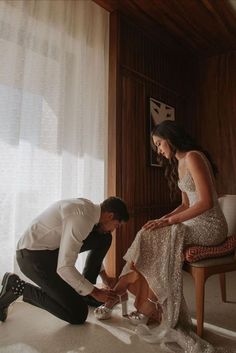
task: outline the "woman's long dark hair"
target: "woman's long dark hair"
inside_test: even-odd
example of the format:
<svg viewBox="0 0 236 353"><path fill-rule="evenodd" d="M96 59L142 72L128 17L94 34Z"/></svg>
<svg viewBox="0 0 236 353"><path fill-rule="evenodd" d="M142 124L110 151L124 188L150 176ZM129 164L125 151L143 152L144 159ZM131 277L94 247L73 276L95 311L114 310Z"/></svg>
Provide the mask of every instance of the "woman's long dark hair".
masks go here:
<svg viewBox="0 0 236 353"><path fill-rule="evenodd" d="M202 148L183 128L174 121L166 120L155 126L151 134L152 146L157 154L157 158L160 163L165 167L165 173L171 193L172 198L176 193L178 189L178 179L179 181L178 172L178 161L175 156L176 151L187 152L193 150L202 151L209 161L210 165L211 165L214 176L219 172L216 165L213 161L209 153ZM172 156L168 161L162 156L158 154L157 147L153 143L153 137L158 137L167 140L168 144L169 144L172 151Z"/></svg>

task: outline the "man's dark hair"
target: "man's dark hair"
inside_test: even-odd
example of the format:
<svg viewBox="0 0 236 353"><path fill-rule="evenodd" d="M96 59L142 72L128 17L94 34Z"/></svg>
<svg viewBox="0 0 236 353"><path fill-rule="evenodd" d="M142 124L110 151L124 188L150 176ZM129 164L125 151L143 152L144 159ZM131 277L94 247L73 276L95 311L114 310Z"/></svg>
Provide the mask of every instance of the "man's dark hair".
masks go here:
<svg viewBox="0 0 236 353"><path fill-rule="evenodd" d="M113 219L115 219L121 222L122 221L127 222L129 219L129 215L126 204L125 203L121 198L112 196L106 199L101 203L101 211L104 212L109 212L114 213L114 215Z"/></svg>

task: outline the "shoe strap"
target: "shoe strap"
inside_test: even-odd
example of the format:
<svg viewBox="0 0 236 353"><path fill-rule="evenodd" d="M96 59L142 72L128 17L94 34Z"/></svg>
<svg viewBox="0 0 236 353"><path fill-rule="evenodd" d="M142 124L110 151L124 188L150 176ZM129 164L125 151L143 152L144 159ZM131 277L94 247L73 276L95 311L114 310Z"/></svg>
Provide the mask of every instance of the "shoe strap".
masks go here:
<svg viewBox="0 0 236 353"><path fill-rule="evenodd" d="M159 302L157 301L155 301L149 298L147 298L148 301L154 304L157 310L159 309Z"/></svg>
<svg viewBox="0 0 236 353"><path fill-rule="evenodd" d="M122 292L124 293L118 294L117 295L119 299L119 303L120 302L122 301L122 297L125 295L127 295L127 292Z"/></svg>

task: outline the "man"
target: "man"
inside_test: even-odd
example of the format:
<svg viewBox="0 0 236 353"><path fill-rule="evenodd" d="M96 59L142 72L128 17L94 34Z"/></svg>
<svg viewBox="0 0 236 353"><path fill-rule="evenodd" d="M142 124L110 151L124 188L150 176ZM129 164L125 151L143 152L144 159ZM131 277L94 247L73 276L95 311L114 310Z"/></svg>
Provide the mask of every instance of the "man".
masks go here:
<svg viewBox="0 0 236 353"><path fill-rule="evenodd" d="M2 290L0 294L0 321L6 321L9 305L16 300L19 296L23 295L23 301L44 309L61 319L73 324L83 324L87 317L89 310L85 299L91 298L97 303L106 301L115 297L115 293L109 288L98 289L95 285L97 277L100 273L103 280L109 287L111 280L102 266L102 262L111 244L111 232L120 226L123 222L127 222L129 217L125 203L118 197L110 197L98 205L84 198L58 201L38 216L27 229L17 244L16 258L21 271L38 286L33 285L22 280L16 274L6 273L2 281ZM79 252L90 250L87 257L83 275L76 269L75 265Z"/></svg>

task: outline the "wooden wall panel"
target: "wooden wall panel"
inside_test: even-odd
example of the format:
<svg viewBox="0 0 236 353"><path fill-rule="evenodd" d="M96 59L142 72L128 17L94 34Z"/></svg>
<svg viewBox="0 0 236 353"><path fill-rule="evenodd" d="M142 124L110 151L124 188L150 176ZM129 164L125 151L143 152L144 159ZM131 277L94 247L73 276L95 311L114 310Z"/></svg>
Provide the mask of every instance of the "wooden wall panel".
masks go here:
<svg viewBox="0 0 236 353"><path fill-rule="evenodd" d="M109 134L108 191L110 195L115 194L124 198L129 206L131 218L128 224L114 234L114 239L107 263L110 275L118 276L123 264L122 257L134 238L137 231L147 220L162 215L174 206L170 201L168 188L161 168L151 167L149 163L148 108L148 97L152 96L176 107L176 120L184 124L187 130L211 153L217 164L220 172L217 181L218 193L223 194L227 193L236 194L236 157L235 153L236 127L236 52L232 51L224 54L209 57L209 50L202 51L201 58L194 57L187 50L172 42L165 35L164 31L159 32L157 26L156 36L152 28L146 32L137 18L131 20L115 11L110 14L110 69L109 92ZM102 4L106 0L99 0Z"/></svg>
<svg viewBox="0 0 236 353"><path fill-rule="evenodd" d="M184 47L192 50L196 55L207 56L214 55L225 52L231 51L236 49L236 23L235 0L93 0L110 12L118 10L130 18L133 18L141 26L147 30L161 42L177 51L184 50Z"/></svg>
<svg viewBox="0 0 236 353"><path fill-rule="evenodd" d="M116 190L116 195L120 196L127 202L131 216L129 223L116 232L111 250L108 256L108 267L110 275L117 276L121 271L123 264L122 258L140 228L147 220L159 217L177 205L170 200L169 192L162 168L150 166L149 154L150 146L149 123L149 97L153 97L173 106L176 108L176 120L191 127L193 116L188 117L187 113L190 109L194 88L194 81L191 77L195 63L192 57L183 52L181 56L170 48L167 48L144 32L137 26L118 14L112 13L110 17L111 24L115 21L119 35L113 33L110 39L113 47L119 48L119 53L117 57L116 68L120 72L116 77L116 84L110 82L114 96L114 86L116 90L114 101L116 101L116 111L109 110L109 120L112 127L116 124L115 148L116 152L112 158L116 155L116 177L110 180L110 194ZM115 129L109 129L110 141L109 148L114 151L113 134ZM110 161L109 168L110 175L114 174L110 168L114 168L114 161Z"/></svg>
<svg viewBox="0 0 236 353"><path fill-rule="evenodd" d="M236 194L236 103L236 51L201 60L199 63L198 82L198 92L197 101L199 102L196 121L196 131L203 146L210 151L214 159L218 166L219 172L217 179L218 194Z"/></svg>
<svg viewBox="0 0 236 353"><path fill-rule="evenodd" d="M182 56L175 52L172 47L168 48L146 33L141 30L138 26L132 25L126 19L122 18L120 43L121 51L120 64L125 68L149 80L151 80L156 84L177 95L185 95L187 82L186 77L188 74L189 69L191 65L191 55L187 52L182 55Z"/></svg>

